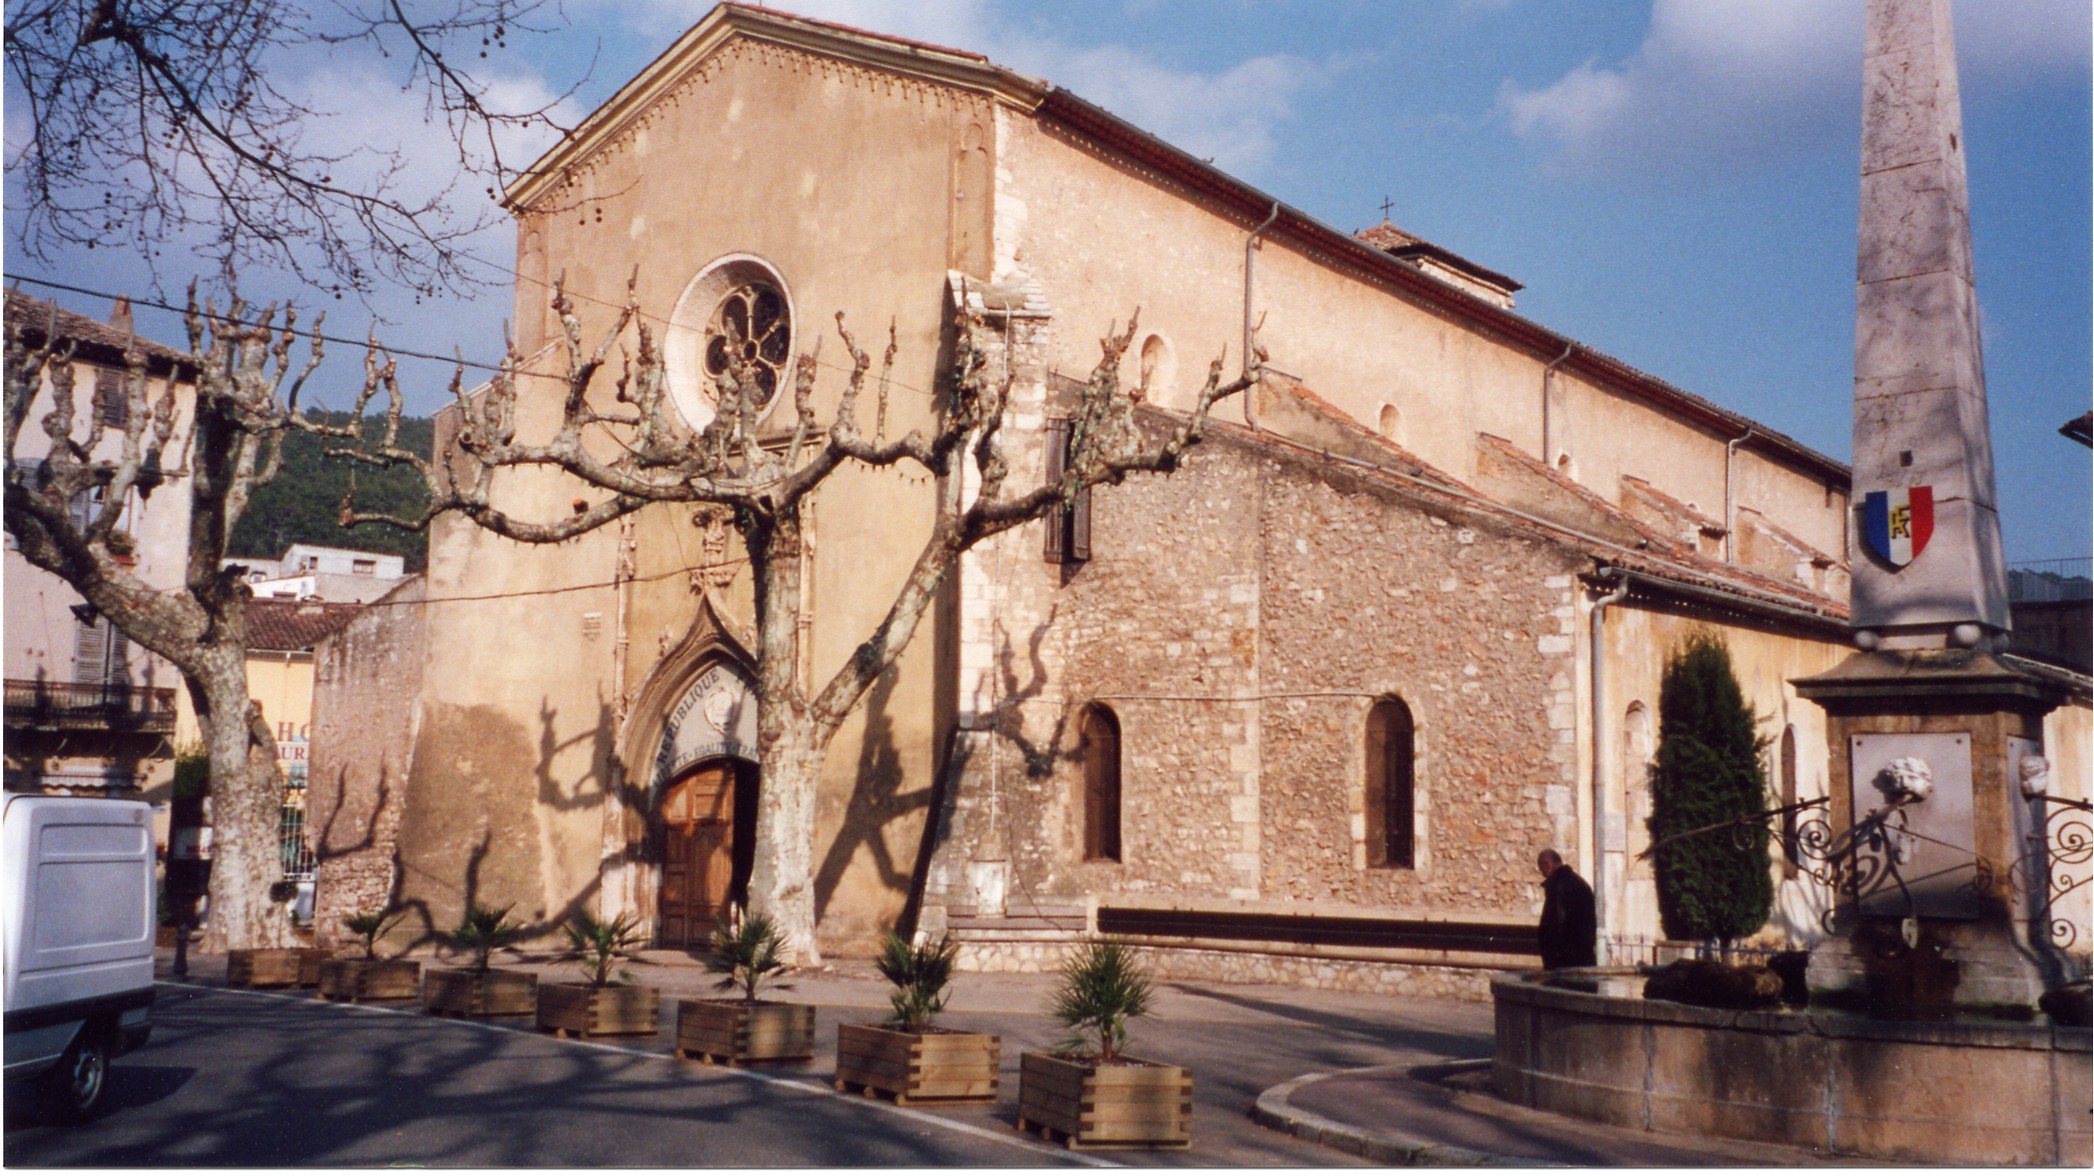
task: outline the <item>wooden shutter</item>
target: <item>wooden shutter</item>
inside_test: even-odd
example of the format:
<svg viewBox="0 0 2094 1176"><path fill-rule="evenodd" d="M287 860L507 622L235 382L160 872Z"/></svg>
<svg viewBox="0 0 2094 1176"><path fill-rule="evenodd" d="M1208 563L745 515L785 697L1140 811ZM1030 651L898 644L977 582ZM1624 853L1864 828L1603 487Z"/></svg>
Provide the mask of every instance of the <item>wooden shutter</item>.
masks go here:
<svg viewBox="0 0 2094 1176"><path fill-rule="evenodd" d="M95 373L95 403L102 424L109 427L122 428L127 424L129 417L129 404L126 373L106 368L96 368Z"/></svg>
<svg viewBox="0 0 2094 1176"><path fill-rule="evenodd" d="M1082 562L1091 558L1091 487L1086 486L1077 491L1068 508L1070 518L1067 557L1070 562Z"/></svg>
<svg viewBox="0 0 2094 1176"><path fill-rule="evenodd" d="M106 620L98 616L91 622L78 622L76 630L74 680L83 683L98 683L104 681L107 670L107 636L102 627Z"/></svg>
<svg viewBox="0 0 2094 1176"><path fill-rule="evenodd" d="M1070 421L1049 419L1045 426L1045 475L1043 484L1051 486L1059 484L1066 470L1066 457L1070 434ZM1050 563L1065 562L1068 505L1064 502L1056 505L1043 519L1045 525L1044 560Z"/></svg>

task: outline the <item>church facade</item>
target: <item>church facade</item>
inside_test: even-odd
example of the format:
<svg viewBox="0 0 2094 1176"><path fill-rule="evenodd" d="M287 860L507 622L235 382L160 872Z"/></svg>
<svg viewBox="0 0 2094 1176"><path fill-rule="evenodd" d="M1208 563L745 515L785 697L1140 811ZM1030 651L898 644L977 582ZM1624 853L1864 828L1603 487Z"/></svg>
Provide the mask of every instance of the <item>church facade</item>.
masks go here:
<svg viewBox="0 0 2094 1176"><path fill-rule="evenodd" d="M1213 359L1233 375L1255 327L1269 361L1262 385L1219 408L1205 444L1173 475L1132 479L974 549L948 579L939 613L836 738L820 785L814 879L823 951L856 952L894 924L954 932L971 967L1047 967L1078 934L1111 933L1153 946L1168 973L1475 993L1486 970L1531 959L1539 850L1552 847L1598 886L1605 932L1626 941L1658 935L1641 822L1664 658L1697 626L1723 635L1770 743L1770 802L1824 795L1825 718L1787 685L1844 656L1849 471L1790 438L1518 316L1514 280L1386 224L1356 235L1323 225L1065 92L971 54L723 4L610 100L507 195L518 226L517 344L541 373L565 364L547 301L561 275L591 344L633 289L664 340L671 394L689 423L704 425L723 322L733 321L778 376L842 313L862 338L891 323L898 347L889 435L929 418L954 308L970 303L1011 379L1013 477L1040 477L1065 442L1067 410L1107 331L1140 309L1126 371L1159 428L1190 408ZM748 817L762 801L749 658L750 587L723 514L662 506L556 548L525 548L448 519L432 529L429 572L379 603L320 651L309 821L317 842L320 919L389 902L419 913L403 936L446 930L468 901L507 905L547 930L574 909L637 914L662 946L693 946L747 875ZM923 537L932 487L901 473L844 470L818 493L803 549L802 656L817 676L833 670L882 615ZM574 485L504 474L512 513L566 511ZM2052 717L2061 779L2085 778L2083 703ZM1771 934L1808 931L1812 896L1794 884ZM559 410L549 382L518 428L547 429Z"/></svg>

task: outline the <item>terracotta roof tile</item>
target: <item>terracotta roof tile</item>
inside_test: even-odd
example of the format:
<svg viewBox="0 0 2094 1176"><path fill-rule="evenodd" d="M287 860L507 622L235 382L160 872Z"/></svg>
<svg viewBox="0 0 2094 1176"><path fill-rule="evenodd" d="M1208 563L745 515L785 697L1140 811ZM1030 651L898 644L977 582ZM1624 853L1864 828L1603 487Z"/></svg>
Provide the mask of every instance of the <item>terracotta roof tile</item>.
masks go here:
<svg viewBox="0 0 2094 1176"><path fill-rule="evenodd" d="M150 362L158 361L157 365L189 365L190 357L187 352L142 338L104 322L70 311L12 288L5 291L5 317L10 328L20 326L30 347L39 345L55 321L56 332L61 338L76 340L80 345L79 357L105 363L120 362L127 346L135 344Z"/></svg>
<svg viewBox="0 0 2094 1176"><path fill-rule="evenodd" d="M306 602L257 599L248 604L249 646L250 651L295 652L311 650L318 642L348 624L361 609L361 605L349 603Z"/></svg>

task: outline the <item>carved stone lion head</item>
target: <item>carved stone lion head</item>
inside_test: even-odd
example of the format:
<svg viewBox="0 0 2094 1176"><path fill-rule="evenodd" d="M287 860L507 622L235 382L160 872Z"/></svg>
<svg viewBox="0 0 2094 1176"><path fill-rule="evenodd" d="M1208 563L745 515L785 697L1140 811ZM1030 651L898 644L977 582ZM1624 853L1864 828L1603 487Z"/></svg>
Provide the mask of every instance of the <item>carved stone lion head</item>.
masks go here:
<svg viewBox="0 0 2094 1176"><path fill-rule="evenodd" d="M1874 778L1873 783L1890 803L1916 802L1923 801L1930 795L1933 785L1931 767L1917 755L1892 759Z"/></svg>

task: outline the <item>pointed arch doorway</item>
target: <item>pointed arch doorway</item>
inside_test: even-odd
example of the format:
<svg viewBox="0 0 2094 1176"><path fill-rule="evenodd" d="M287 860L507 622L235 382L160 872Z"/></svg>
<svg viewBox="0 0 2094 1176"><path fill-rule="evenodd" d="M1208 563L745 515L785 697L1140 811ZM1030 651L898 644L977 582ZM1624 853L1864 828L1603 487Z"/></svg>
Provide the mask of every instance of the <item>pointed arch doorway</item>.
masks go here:
<svg viewBox="0 0 2094 1176"><path fill-rule="evenodd" d="M696 763L673 778L662 790L658 813L661 873L658 907L657 944L663 948L705 948L714 924L730 905L745 903L753 852L757 783L756 765L740 759L719 757Z"/></svg>

